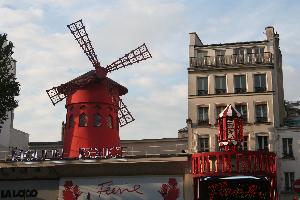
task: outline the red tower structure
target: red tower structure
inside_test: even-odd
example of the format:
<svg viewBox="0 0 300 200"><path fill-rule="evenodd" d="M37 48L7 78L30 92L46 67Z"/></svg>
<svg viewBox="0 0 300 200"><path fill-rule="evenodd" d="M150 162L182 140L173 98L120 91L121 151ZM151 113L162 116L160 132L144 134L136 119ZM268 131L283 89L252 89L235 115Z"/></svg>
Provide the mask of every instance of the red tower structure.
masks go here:
<svg viewBox="0 0 300 200"><path fill-rule="evenodd" d="M274 152L260 151L244 151L242 147L243 143L243 119L241 115L232 105L228 105L218 116L218 136L219 152L212 152L196 153L192 155L192 173L194 177L194 185L195 199L199 200L210 199L208 200L219 199L264 199L277 200L278 198L277 192L276 171L276 156Z"/></svg>
<svg viewBox="0 0 300 200"><path fill-rule="evenodd" d="M152 57L145 44L140 46L106 67L101 66L81 19L67 26L93 65L95 69L88 72L64 84L50 89L46 91L50 99L54 105L66 98L66 107L67 111L66 118L66 123L64 135L63 157L79 157L79 148L113 149L120 146L119 128L133 121L133 117L120 97L128 92L127 88L108 78L106 73L114 71ZM112 154L120 152L109 152Z"/></svg>

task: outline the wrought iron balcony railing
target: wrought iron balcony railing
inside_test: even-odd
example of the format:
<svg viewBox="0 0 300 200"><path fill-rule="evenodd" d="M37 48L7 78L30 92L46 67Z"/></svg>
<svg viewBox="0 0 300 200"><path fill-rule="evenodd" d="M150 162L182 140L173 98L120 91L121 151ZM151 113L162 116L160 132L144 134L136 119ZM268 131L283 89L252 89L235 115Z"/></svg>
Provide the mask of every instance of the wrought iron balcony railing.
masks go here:
<svg viewBox="0 0 300 200"><path fill-rule="evenodd" d="M263 123L268 122L268 121L267 117L256 117L256 123Z"/></svg>
<svg viewBox="0 0 300 200"><path fill-rule="evenodd" d="M229 65L237 65L242 64L246 65L257 64L272 64L273 62L273 58L272 53L268 52L264 52L264 53L257 54L251 53L240 55L241 54L226 55L212 56L198 57L194 57L190 58L190 67L196 67L215 66L220 66L218 67Z"/></svg>
<svg viewBox="0 0 300 200"><path fill-rule="evenodd" d="M198 124L199 126L204 125L209 125L209 120L208 119L206 120L198 120Z"/></svg>
<svg viewBox="0 0 300 200"><path fill-rule="evenodd" d="M235 88L235 93L246 93L246 88Z"/></svg>
<svg viewBox="0 0 300 200"><path fill-rule="evenodd" d="M266 92L266 87L255 87L254 90L256 92Z"/></svg>
<svg viewBox="0 0 300 200"><path fill-rule="evenodd" d="M203 96L208 94L208 90L198 90L198 96Z"/></svg>
<svg viewBox="0 0 300 200"><path fill-rule="evenodd" d="M215 89L215 93L218 94L226 94L226 89Z"/></svg>

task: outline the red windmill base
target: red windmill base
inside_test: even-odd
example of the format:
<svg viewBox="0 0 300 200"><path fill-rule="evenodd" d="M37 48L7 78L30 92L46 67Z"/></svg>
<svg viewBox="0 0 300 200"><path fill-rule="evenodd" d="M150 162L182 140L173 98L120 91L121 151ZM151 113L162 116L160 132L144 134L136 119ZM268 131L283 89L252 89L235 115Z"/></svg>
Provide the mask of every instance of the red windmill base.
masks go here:
<svg viewBox="0 0 300 200"><path fill-rule="evenodd" d="M108 78L99 80L96 76L93 81L86 86L78 90L67 97L66 106L67 112L66 119L67 117L64 138L64 157L78 157L78 152L80 148L99 148L99 149L116 147L120 147L119 128L119 120L118 113L119 107L118 102L122 100L118 97L127 93L127 88L122 86ZM85 76L92 76L91 73ZM111 95L112 92L114 96Z"/></svg>
<svg viewBox="0 0 300 200"><path fill-rule="evenodd" d="M277 200L278 198L277 192L276 171L276 154L272 152L258 151L242 151L243 137L243 122L241 114L232 106L228 105L223 112L219 114L218 120L219 134L218 132L219 152L213 152L197 153L192 155L192 173L194 177L194 185L195 199L199 200L210 199L208 200L219 199L266 199Z"/></svg>

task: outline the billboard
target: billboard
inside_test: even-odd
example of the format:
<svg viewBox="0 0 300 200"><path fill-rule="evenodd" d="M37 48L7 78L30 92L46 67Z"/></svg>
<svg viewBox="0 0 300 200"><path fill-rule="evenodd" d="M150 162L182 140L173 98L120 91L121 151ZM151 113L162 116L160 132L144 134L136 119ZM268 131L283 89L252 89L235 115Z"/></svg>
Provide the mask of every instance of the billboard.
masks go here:
<svg viewBox="0 0 300 200"><path fill-rule="evenodd" d="M54 200L58 198L58 180L26 180L22 181L0 181L0 199L7 200L25 200L23 199L30 200L47 200L52 199Z"/></svg>
<svg viewBox="0 0 300 200"><path fill-rule="evenodd" d="M59 200L96 200L100 199L107 200L133 200L131 199L140 200L183 200L183 176L134 176L132 177L99 177L77 178L69 177L71 178L61 178L59 184Z"/></svg>

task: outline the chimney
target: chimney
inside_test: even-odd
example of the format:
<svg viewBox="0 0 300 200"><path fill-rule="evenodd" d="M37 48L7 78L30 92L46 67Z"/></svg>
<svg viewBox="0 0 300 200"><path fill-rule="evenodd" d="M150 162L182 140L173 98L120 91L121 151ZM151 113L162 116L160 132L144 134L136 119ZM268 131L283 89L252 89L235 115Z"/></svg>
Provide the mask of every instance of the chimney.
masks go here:
<svg viewBox="0 0 300 200"><path fill-rule="evenodd" d="M196 32L191 32L193 33L189 33L190 37L190 44L188 45L193 46L202 46L203 44L199 38Z"/></svg>
<svg viewBox="0 0 300 200"><path fill-rule="evenodd" d="M267 39L268 41L273 40L274 36L274 27L273 26L269 26L265 28Z"/></svg>

